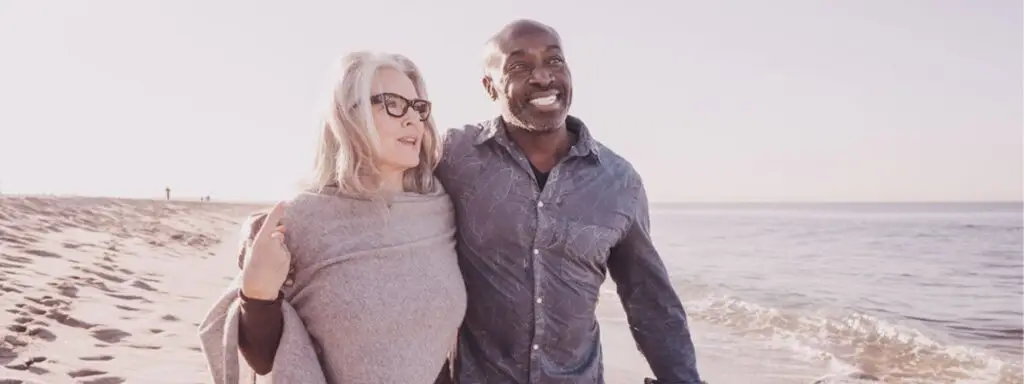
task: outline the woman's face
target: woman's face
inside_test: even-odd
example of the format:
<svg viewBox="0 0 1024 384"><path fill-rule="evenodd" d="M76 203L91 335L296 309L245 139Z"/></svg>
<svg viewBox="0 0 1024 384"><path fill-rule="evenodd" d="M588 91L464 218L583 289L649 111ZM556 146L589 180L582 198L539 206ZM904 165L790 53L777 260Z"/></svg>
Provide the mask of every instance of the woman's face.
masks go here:
<svg viewBox="0 0 1024 384"><path fill-rule="evenodd" d="M419 165L421 149L425 135L425 120L429 117L431 104L427 101L419 99L414 83L403 73L394 69L381 69L375 76L370 100L375 124L381 143L381 170L403 172Z"/></svg>

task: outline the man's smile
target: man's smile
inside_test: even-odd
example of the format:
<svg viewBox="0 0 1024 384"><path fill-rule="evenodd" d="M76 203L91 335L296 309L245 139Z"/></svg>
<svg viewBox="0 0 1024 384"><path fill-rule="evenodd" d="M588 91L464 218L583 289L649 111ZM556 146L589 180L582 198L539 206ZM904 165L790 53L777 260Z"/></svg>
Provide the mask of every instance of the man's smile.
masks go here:
<svg viewBox="0 0 1024 384"><path fill-rule="evenodd" d="M535 109L544 112L551 112L561 110L563 105L562 101L561 92L553 90L538 92L531 94L528 103Z"/></svg>

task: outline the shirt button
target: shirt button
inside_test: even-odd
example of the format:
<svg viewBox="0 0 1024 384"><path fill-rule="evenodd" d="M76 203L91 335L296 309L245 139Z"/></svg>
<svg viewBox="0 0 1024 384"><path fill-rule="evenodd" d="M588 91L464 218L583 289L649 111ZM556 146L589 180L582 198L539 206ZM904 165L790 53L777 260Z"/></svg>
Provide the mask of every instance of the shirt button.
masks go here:
<svg viewBox="0 0 1024 384"><path fill-rule="evenodd" d="M541 302L542 304L543 299L538 297L536 300L536 303L540 304Z"/></svg>
<svg viewBox="0 0 1024 384"><path fill-rule="evenodd" d="M539 345L535 344L533 344L532 347L533 350L537 350L539 349Z"/></svg>
<svg viewBox="0 0 1024 384"><path fill-rule="evenodd" d="M538 201L537 206L538 208L542 208L544 205L545 204L541 201Z"/></svg>
<svg viewBox="0 0 1024 384"><path fill-rule="evenodd" d="M539 254L539 250L537 249L533 249L533 253L534 255L538 255Z"/></svg>

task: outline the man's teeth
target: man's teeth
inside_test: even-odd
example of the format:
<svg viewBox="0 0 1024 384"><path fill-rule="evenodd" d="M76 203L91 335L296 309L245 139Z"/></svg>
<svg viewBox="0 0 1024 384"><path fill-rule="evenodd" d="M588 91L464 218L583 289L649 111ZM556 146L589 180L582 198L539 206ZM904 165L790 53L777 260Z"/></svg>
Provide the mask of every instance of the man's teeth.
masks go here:
<svg viewBox="0 0 1024 384"><path fill-rule="evenodd" d="M536 106L546 106L554 104L557 100L557 95L552 95L550 96L532 99L531 98L530 103Z"/></svg>

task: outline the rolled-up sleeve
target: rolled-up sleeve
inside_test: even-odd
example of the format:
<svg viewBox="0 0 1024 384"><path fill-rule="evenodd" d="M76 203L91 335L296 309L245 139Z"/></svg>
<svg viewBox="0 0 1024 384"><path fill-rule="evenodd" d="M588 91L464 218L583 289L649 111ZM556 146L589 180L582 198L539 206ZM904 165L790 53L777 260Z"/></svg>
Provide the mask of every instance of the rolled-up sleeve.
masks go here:
<svg viewBox="0 0 1024 384"><path fill-rule="evenodd" d="M645 357L659 384L696 384L702 382L697 369L695 351L689 330L685 311L671 284L670 279L663 262L652 241L650 234L649 208L646 192L641 182L637 178L634 210L631 219L632 223L622 239L611 250L608 263L609 272L616 285L633 336L641 352Z"/></svg>

